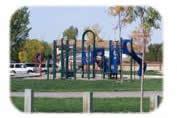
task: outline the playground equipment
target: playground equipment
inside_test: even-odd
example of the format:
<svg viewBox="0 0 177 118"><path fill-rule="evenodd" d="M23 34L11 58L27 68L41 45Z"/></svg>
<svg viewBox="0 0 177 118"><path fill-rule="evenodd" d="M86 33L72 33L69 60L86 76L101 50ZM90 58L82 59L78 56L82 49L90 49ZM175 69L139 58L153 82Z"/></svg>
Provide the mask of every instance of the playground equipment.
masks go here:
<svg viewBox="0 0 177 118"><path fill-rule="evenodd" d="M99 66L100 67L100 71L102 75L103 79L104 79L106 75L107 75L109 79L114 78L118 79L118 75L123 70L119 69L122 59L121 60L122 54L125 54L131 57L130 73L130 77L132 80L132 74L133 76L132 70L132 66L133 60L137 62L139 66L139 68L137 72L138 77L142 76L142 60L140 56L136 53L135 52L132 45L133 44L132 39L125 39L121 38L119 42L110 40L109 43L109 57L105 57L105 50L107 49L95 47L97 46L96 45L95 39L96 37L94 32L90 30L87 30L83 33L82 38L81 53L82 57L81 58L81 74L80 78L84 78L87 77L88 79L97 77L96 76L97 70L95 69L95 65ZM60 78L63 79L67 79L73 77L75 80L77 71L76 66L76 39L74 39L72 45L70 43L71 40L62 38L61 41L61 47L57 46L57 44L55 40L53 43L53 79L56 79L56 67L57 51L57 47L60 51L59 57L60 57L59 61L61 62L60 71ZM85 37L87 33L91 33L93 36L93 40L92 44L88 44L88 43L85 45L86 40ZM146 64L145 62L143 68L144 66L144 72L146 69ZM100 60L97 59L97 57L100 57ZM72 58L72 62L70 59L68 58ZM84 75L87 74L87 76Z"/></svg>
<svg viewBox="0 0 177 118"><path fill-rule="evenodd" d="M84 78L85 70L87 70L87 76L89 80L90 78L90 67L92 63L92 78L95 78L95 64L96 58L95 53L96 49L95 40L96 37L94 32L91 30L87 30L83 33L82 38L82 78ZM87 34L87 33L91 33L93 36L93 42L92 47L94 48L91 49L91 47L90 45L88 45L87 49L88 53L87 51L87 57L86 55L85 40L86 42L85 37ZM87 69L84 69L85 65L87 66ZM92 53L91 52L91 51L92 49Z"/></svg>
<svg viewBox="0 0 177 118"><path fill-rule="evenodd" d="M52 55L53 59L52 57L53 63L53 67L52 72L54 81L56 78L56 72L57 74L56 68L57 56L59 56L60 59L57 60L60 61L61 67L60 65L61 69L59 69L60 74L60 78L63 79L69 79L70 77L74 77L72 78L76 79L76 39L73 39L74 42L71 46L70 43L71 40L62 38L61 40L61 44L60 48L57 44L56 40L54 40L53 45L53 53ZM57 49L61 50L60 54L58 55L57 54ZM47 72L47 79L49 76L49 72ZM70 58L74 58L71 60L73 60L72 62L68 60L72 59ZM47 66L47 70L50 70L48 69L49 67Z"/></svg>
<svg viewBox="0 0 177 118"><path fill-rule="evenodd" d="M138 53L137 55L133 49L132 43L132 39L122 39L121 37L121 39L122 45L121 43L122 49L122 53L125 54L126 54L130 56L139 64L139 68L137 72L137 73L140 77L142 74L142 70L141 72L142 68L142 60L138 55ZM131 48L129 52L128 47L128 43L132 44L131 45ZM145 62L144 65L144 69L143 69L145 72L147 64Z"/></svg>
<svg viewBox="0 0 177 118"><path fill-rule="evenodd" d="M61 42L61 70L60 68L61 73L61 77L62 79L64 78L68 79L70 77L74 77L72 78L76 79L76 39L72 40L75 42L71 45L69 44L70 40L68 39L65 40L65 44L64 45L64 40L62 37ZM71 60L72 57L74 59L72 59L73 61L72 62L68 60ZM70 56L70 59L69 58Z"/></svg>

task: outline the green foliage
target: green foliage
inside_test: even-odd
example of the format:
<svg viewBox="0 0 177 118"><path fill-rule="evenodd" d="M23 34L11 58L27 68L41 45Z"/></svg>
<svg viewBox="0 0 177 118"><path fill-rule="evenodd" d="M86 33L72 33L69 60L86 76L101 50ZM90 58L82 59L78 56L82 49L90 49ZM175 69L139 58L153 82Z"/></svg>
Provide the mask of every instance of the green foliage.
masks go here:
<svg viewBox="0 0 177 118"><path fill-rule="evenodd" d="M19 54L20 49L23 45L25 40L28 36L28 34L31 29L31 28L28 27L29 23L29 18L30 12L29 12L27 7L22 7L24 8L19 9L12 15L10 23L10 44L11 50L10 54L11 56L11 60L18 61L19 61L18 56L18 52Z"/></svg>
<svg viewBox="0 0 177 118"><path fill-rule="evenodd" d="M32 39L34 40L26 40L22 48L21 47L21 51L19 53L19 58L21 62L35 62L36 60L36 56L39 52L40 53L46 56L46 55L50 54L51 50L50 46L45 42L44 41L40 41L36 39Z"/></svg>
<svg viewBox="0 0 177 118"><path fill-rule="evenodd" d="M158 11L157 11L151 7L141 7L138 6L134 7L129 7L127 11L126 10L126 15L125 19L128 19L124 21L127 21L127 23L132 23L133 21L140 20L141 22L140 26L144 26L143 27L145 31L151 31L154 27L154 29L158 29L160 28L161 18L161 17Z"/></svg>
<svg viewBox="0 0 177 118"><path fill-rule="evenodd" d="M47 60L47 57L51 55L52 50L51 47L47 42L43 41L42 40L42 44L44 48L44 56Z"/></svg>
<svg viewBox="0 0 177 118"><path fill-rule="evenodd" d="M20 51L18 55L20 62L24 63L27 59L27 53L24 51Z"/></svg>
<svg viewBox="0 0 177 118"><path fill-rule="evenodd" d="M148 48L149 50L150 51L146 53L145 58L147 61L151 61L162 62L163 56L163 45L161 44L150 44Z"/></svg>
<svg viewBox="0 0 177 118"><path fill-rule="evenodd" d="M160 27L161 20L161 16L160 16L159 12L158 12L154 9L152 7L148 7L146 11L146 14L144 18L144 25L145 29L150 30L151 30L151 28L159 29Z"/></svg>
<svg viewBox="0 0 177 118"><path fill-rule="evenodd" d="M75 39L77 37L78 33L78 29L76 27L72 26L71 26L63 32L63 37L67 37L69 39Z"/></svg>

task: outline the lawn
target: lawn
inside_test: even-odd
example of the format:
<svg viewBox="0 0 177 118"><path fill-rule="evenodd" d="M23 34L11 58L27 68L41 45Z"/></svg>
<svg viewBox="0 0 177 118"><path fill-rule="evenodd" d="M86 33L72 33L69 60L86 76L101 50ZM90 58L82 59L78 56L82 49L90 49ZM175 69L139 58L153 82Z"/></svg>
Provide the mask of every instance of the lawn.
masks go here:
<svg viewBox="0 0 177 118"><path fill-rule="evenodd" d="M52 92L59 91L57 92L63 91L63 92L67 91L72 92L77 91L75 92L90 91L139 91L140 89L140 80L127 80L122 83L116 80L100 80L96 81L90 80L34 80L16 79L12 79L11 82L11 91L24 91L25 88L29 88L36 92ZM144 80L144 90L147 91L161 91L162 89L162 79L152 79L146 80L148 79Z"/></svg>
<svg viewBox="0 0 177 118"><path fill-rule="evenodd" d="M36 112L82 112L82 99L80 98L64 98L66 99L58 98L35 98L34 100L33 107L33 111ZM93 112L139 112L139 98L94 98L93 101ZM12 97L12 101L15 106L21 111L23 111L24 107L24 102L23 98ZM145 112L148 112L149 110L149 100L148 98L144 98L144 103L143 108Z"/></svg>

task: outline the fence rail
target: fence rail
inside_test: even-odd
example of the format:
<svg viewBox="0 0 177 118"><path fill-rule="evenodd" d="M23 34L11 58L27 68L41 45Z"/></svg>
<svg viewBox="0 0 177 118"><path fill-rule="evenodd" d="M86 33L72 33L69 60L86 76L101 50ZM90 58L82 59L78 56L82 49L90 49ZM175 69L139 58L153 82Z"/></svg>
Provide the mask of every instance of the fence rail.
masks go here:
<svg viewBox="0 0 177 118"><path fill-rule="evenodd" d="M92 112L93 102L93 98L110 98L133 97L140 97L141 95L142 94L138 91L131 91L113 92L34 92L30 89L25 89L25 92L12 92L11 95L13 97L24 97L24 111L27 112L32 112L32 108L33 100L34 97L43 98L83 98L83 112ZM150 109L151 111L155 109L159 106L160 102L160 97L162 97L162 92L160 91L145 91L144 93L144 97L149 98L150 98Z"/></svg>

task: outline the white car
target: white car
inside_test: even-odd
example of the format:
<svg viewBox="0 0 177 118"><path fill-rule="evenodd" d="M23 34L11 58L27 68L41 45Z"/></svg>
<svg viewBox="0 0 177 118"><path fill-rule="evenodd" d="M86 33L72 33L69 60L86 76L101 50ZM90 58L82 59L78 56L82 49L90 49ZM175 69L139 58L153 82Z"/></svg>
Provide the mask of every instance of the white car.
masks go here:
<svg viewBox="0 0 177 118"><path fill-rule="evenodd" d="M11 74L22 73L30 73L34 72L34 68L33 67L29 67L24 63L11 63L10 66L10 72Z"/></svg>

